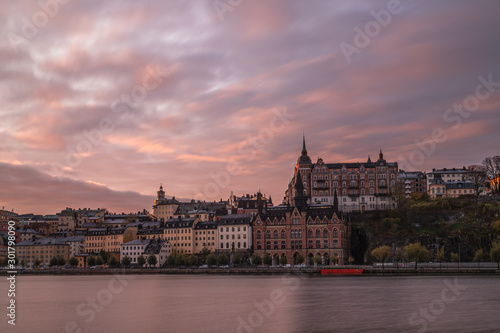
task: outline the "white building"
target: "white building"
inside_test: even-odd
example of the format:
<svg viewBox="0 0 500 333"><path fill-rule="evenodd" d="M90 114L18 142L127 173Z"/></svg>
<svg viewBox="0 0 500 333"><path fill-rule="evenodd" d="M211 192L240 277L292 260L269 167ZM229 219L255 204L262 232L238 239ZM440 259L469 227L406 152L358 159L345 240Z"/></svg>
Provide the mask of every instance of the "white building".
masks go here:
<svg viewBox="0 0 500 333"><path fill-rule="evenodd" d="M123 258L124 256L128 256L131 260L131 264L137 264L137 259L139 256L144 254L144 251L147 245L149 245L149 244L151 240L147 239L137 239L132 241L125 243L121 245L120 254L120 258L124 259Z"/></svg>
<svg viewBox="0 0 500 333"><path fill-rule="evenodd" d="M248 214L232 214L221 217L218 223L218 235L219 239L218 244L218 250L230 252L250 250L252 245L252 229L251 224L252 220L252 216Z"/></svg>

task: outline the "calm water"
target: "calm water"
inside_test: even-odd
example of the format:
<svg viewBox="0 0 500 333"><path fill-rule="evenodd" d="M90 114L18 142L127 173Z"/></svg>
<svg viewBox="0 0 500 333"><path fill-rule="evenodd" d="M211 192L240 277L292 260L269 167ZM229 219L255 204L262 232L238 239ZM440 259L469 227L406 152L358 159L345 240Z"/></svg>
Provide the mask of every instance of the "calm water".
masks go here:
<svg viewBox="0 0 500 333"><path fill-rule="evenodd" d="M17 276L17 324L14 328L6 323L7 284L3 277L0 283L2 317L0 332L230 332L491 332L500 332L500 279L496 277L424 277L319 277L273 276L258 277L237 276L140 276L130 275L121 281L113 276Z"/></svg>

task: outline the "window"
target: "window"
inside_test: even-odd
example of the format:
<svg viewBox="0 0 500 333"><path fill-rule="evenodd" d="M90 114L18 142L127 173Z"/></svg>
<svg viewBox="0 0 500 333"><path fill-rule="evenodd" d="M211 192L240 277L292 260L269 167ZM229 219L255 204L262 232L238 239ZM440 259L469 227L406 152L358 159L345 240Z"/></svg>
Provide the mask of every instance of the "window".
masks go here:
<svg viewBox="0 0 500 333"><path fill-rule="evenodd" d="M324 240L324 247L325 249L328 248L328 240Z"/></svg>
<svg viewBox="0 0 500 333"><path fill-rule="evenodd" d="M257 230L256 234L256 238L259 239L261 239L261 231L259 230ZM222 238L222 235L221 236Z"/></svg>
<svg viewBox="0 0 500 333"><path fill-rule="evenodd" d="M328 231L329 230L325 229L323 231L323 237L327 238L329 235Z"/></svg>
<svg viewBox="0 0 500 333"><path fill-rule="evenodd" d="M257 249L260 250L261 248L261 243L259 240L257 243Z"/></svg>
<svg viewBox="0 0 500 333"><path fill-rule="evenodd" d="M223 249L224 248L224 244L222 243L220 243L220 248Z"/></svg>
<svg viewBox="0 0 500 333"><path fill-rule="evenodd" d="M335 228L333 231L333 237L336 238L338 237L338 230Z"/></svg>
<svg viewBox="0 0 500 333"><path fill-rule="evenodd" d="M271 238L271 234L270 230L267 230L266 233L266 238L269 238L267 239Z"/></svg>
<svg viewBox="0 0 500 333"><path fill-rule="evenodd" d="M319 245L321 245L320 240L316 240L316 248L318 249L322 247Z"/></svg>
<svg viewBox="0 0 500 333"><path fill-rule="evenodd" d="M313 230L308 230L308 237L311 238L312 238L312 234L313 236L312 231Z"/></svg>
<svg viewBox="0 0 500 333"><path fill-rule="evenodd" d="M314 241L310 240L308 242L308 248L312 249L313 247L313 242Z"/></svg>
<svg viewBox="0 0 500 333"><path fill-rule="evenodd" d="M269 241L266 242L266 247L267 249L271 249L271 242Z"/></svg>
<svg viewBox="0 0 500 333"><path fill-rule="evenodd" d="M286 238L285 230L282 230L281 233L281 238Z"/></svg>
<svg viewBox="0 0 500 333"><path fill-rule="evenodd" d="M274 249L277 250L278 248L278 241L274 241L274 245L273 243L274 247Z"/></svg>
<svg viewBox="0 0 500 333"><path fill-rule="evenodd" d="M277 239L278 237L278 231L276 230L274 230L273 234L273 238Z"/></svg>
<svg viewBox="0 0 500 333"><path fill-rule="evenodd" d="M318 228L316 231L316 238L317 238L321 237L320 232L320 231Z"/></svg>

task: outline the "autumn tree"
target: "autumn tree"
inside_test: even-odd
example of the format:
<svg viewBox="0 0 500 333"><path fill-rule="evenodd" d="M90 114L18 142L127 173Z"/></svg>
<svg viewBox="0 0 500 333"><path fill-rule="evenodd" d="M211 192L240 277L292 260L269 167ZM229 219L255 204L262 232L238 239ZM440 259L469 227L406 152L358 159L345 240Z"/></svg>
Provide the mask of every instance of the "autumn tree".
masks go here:
<svg viewBox="0 0 500 333"><path fill-rule="evenodd" d="M491 183L491 188L493 193L500 193L500 154L495 156L485 158L482 163L484 167L487 178Z"/></svg>
<svg viewBox="0 0 500 333"><path fill-rule="evenodd" d="M377 259L377 261L381 261L382 263L382 267L384 270L384 263L391 255L392 254L391 249L389 246L380 246L371 251L371 255Z"/></svg>
<svg viewBox="0 0 500 333"><path fill-rule="evenodd" d="M417 269L417 267L418 263L425 262L429 260L430 258L430 253L428 249L424 246L423 246L419 243L412 243L410 244L404 248L405 253L405 257L406 257L408 261L415 261L415 269Z"/></svg>

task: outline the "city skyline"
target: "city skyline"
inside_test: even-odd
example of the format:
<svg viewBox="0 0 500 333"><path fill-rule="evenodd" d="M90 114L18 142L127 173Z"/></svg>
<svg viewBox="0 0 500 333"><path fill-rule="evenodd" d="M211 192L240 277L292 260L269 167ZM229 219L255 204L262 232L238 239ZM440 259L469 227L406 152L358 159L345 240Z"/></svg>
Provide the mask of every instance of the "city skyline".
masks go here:
<svg viewBox="0 0 500 333"><path fill-rule="evenodd" d="M500 56L498 29L500 6L497 2L442 1L438 3L401 2L393 7L390 1L356 6L344 3L260 2L244 1L232 7L216 6L217 2L179 3L103 4L91 1L83 3L70 2L43 8L37 3L6 3L1 19L0 59L4 65L0 72L0 168L3 180L0 190L0 205L20 213L53 214L65 208L105 207L112 212L150 210L161 182L168 196L211 201L259 191L272 196L275 205L281 202L302 147L302 136L305 132L308 153L314 163L320 156L326 163L365 162L370 154L375 160L381 147L387 160L398 162L400 168L409 171L480 164L485 157L499 154Z"/></svg>

